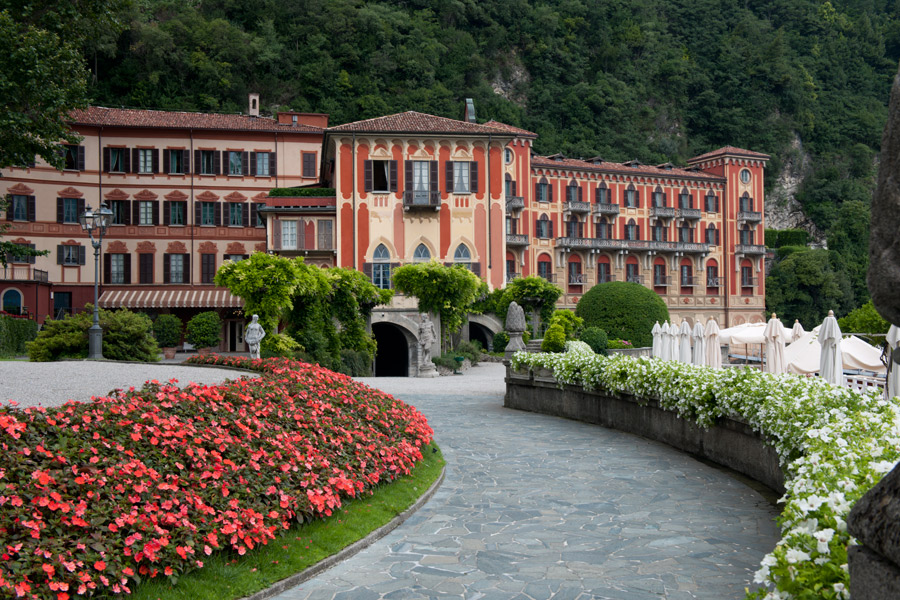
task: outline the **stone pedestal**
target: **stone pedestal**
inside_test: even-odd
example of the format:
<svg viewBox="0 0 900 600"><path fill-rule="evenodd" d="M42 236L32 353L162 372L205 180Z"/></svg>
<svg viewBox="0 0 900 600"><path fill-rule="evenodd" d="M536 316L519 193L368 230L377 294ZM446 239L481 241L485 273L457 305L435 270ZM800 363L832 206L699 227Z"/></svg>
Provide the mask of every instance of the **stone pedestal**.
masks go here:
<svg viewBox="0 0 900 600"><path fill-rule="evenodd" d="M870 600L893 599L900 598L900 467L894 469L860 499L856 503L847 518L848 531L861 543L848 549L848 556L850 572L850 589L852 597Z"/></svg>
<svg viewBox="0 0 900 600"><path fill-rule="evenodd" d="M440 376L434 364L430 361L426 364L420 364L418 368L418 372L417 377L422 378L431 378Z"/></svg>

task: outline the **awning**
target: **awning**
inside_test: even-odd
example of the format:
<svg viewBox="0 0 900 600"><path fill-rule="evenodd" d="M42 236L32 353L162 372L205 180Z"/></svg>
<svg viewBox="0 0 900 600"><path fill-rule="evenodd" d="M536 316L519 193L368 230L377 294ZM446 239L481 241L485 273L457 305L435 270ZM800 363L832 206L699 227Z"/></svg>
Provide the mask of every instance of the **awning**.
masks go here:
<svg viewBox="0 0 900 600"><path fill-rule="evenodd" d="M244 305L241 299L233 295L226 289L215 289L161 290L109 290L102 293L99 300L100 308L129 308L144 309L153 308L157 309L172 308L240 308Z"/></svg>

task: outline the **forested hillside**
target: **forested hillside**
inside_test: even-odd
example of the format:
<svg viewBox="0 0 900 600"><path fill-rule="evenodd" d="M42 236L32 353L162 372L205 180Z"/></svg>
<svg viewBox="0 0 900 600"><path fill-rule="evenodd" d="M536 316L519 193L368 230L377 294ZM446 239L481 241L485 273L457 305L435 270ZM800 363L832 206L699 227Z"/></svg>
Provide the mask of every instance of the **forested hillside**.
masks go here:
<svg viewBox="0 0 900 600"><path fill-rule="evenodd" d="M648 163L675 162L725 144L766 152L774 157L767 176L771 199L780 197L780 175L799 177L800 188L789 190L818 234L828 239L830 265L846 278L834 308L842 313L866 300L864 280L869 201L890 86L900 54L900 5L881 0L762 0L748 3L731 0L500 0L414 0L407 2L344 0L216 0L212 1L140 0L129 9L127 30L116 38L94 40L87 57L94 72L94 101L103 105L222 111L245 111L247 92L260 92L262 108L329 112L332 125L411 109L460 119L464 97L474 97L479 121L493 118L537 132L536 151L621 160L636 158Z"/></svg>

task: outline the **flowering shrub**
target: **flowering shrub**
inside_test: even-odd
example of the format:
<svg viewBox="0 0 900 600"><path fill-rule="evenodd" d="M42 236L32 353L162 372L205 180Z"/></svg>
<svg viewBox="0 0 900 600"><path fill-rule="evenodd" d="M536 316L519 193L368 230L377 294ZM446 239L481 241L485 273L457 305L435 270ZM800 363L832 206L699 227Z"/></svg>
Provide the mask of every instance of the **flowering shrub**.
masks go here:
<svg viewBox="0 0 900 600"><path fill-rule="evenodd" d="M661 407L708 428L719 417L741 417L776 449L787 484L779 522L784 536L764 559L753 581L764 586L747 596L772 600L795 598L849 598L847 544L855 542L846 529L846 517L855 502L900 461L900 406L896 398L887 402L877 392L862 393L824 383L821 379L769 374L749 369L713 369L676 362L616 355L609 357L569 352L562 354L515 354L512 360L513 369L544 367L553 370L558 383L582 385L586 389L600 388L645 398L658 398Z"/></svg>
<svg viewBox="0 0 900 600"><path fill-rule="evenodd" d="M229 549L241 556L256 545L266 543L292 524L331 514L346 498L369 493L374 486L409 472L433 434L422 414L388 395L321 368L283 359L256 359L197 357L192 362L249 368L265 373L261 379L242 379L217 386L161 384L157 382L88 403L69 403L56 409L0 407L0 596L63 600L76 596L126 592L142 578L177 575L203 566L203 558L218 549Z"/></svg>
<svg viewBox="0 0 900 600"><path fill-rule="evenodd" d="M628 349L634 347L630 341L626 340L616 339L612 339L614 340L609 340L607 348L612 349Z"/></svg>

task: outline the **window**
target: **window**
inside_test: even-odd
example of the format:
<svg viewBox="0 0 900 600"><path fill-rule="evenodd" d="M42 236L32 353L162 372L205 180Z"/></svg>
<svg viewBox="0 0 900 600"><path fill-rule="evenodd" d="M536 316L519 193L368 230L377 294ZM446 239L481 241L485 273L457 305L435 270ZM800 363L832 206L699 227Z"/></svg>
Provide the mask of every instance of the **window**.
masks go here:
<svg viewBox="0 0 900 600"><path fill-rule="evenodd" d="M597 267L598 269L598 278L597 283L607 283L612 281L611 268L610 264L607 262L600 262Z"/></svg>
<svg viewBox="0 0 900 600"><path fill-rule="evenodd" d="M456 249L454 255L454 263L457 265L463 266L468 269L471 269L471 254L468 248L464 244L460 244Z"/></svg>
<svg viewBox="0 0 900 600"><path fill-rule="evenodd" d="M107 172L122 173L127 172L127 167L125 162L127 149L123 148L108 148L109 156L107 168Z"/></svg>
<svg viewBox="0 0 900 600"><path fill-rule="evenodd" d="M712 245L719 245L719 230L713 225L711 223L705 231L705 243Z"/></svg>
<svg viewBox="0 0 900 600"><path fill-rule="evenodd" d="M199 202L200 212L200 226L213 226L217 225L215 214L216 202Z"/></svg>
<svg viewBox="0 0 900 600"><path fill-rule="evenodd" d="M685 225L678 228L679 234L679 242L684 243L691 243L695 240L693 235L694 231L692 227Z"/></svg>
<svg viewBox="0 0 900 600"><path fill-rule="evenodd" d="M199 151L200 173L202 175L214 175L218 174L218 152L211 150L201 150Z"/></svg>
<svg viewBox="0 0 900 600"><path fill-rule="evenodd" d="M632 218L625 226L625 234L626 240L633 241L639 240L639 227Z"/></svg>
<svg viewBox="0 0 900 600"><path fill-rule="evenodd" d="M707 287L719 287L720 285L718 273L718 269L717 265L707 265L706 270Z"/></svg>
<svg viewBox="0 0 900 600"><path fill-rule="evenodd" d="M155 172L153 161L155 152L151 149L137 149L138 165L138 173L143 174L150 174Z"/></svg>
<svg viewBox="0 0 900 600"><path fill-rule="evenodd" d="M642 284L641 278L639 274L639 266L636 264L630 264L625 264L626 270L626 281L629 282Z"/></svg>
<svg viewBox="0 0 900 600"><path fill-rule="evenodd" d="M692 269L691 265L682 264L680 267L680 273L681 277L680 284L682 288L689 288L682 290L682 293L691 293L694 283Z"/></svg>
<svg viewBox="0 0 900 600"><path fill-rule="evenodd" d="M688 209L693 208L691 196L687 190L683 190L679 195L678 200L680 210L681 209Z"/></svg>
<svg viewBox="0 0 900 600"><path fill-rule="evenodd" d="M243 153L239 151L227 151L228 163L228 175L235 176L243 175L244 173Z"/></svg>
<svg viewBox="0 0 900 600"><path fill-rule="evenodd" d="M168 203L168 221L166 224L174 226L185 226L186 208L186 201L172 201Z"/></svg>
<svg viewBox="0 0 900 600"><path fill-rule="evenodd" d="M518 233L518 221L520 220L512 217L506 217L506 235L514 235Z"/></svg>
<svg viewBox="0 0 900 600"><path fill-rule="evenodd" d="M57 213L57 222L64 223L78 223L79 216L85 209L85 203L83 199L73 198L58 198Z"/></svg>
<svg viewBox="0 0 900 600"><path fill-rule="evenodd" d="M384 244L380 244L375 250L373 255L372 276L373 285L381 289L390 289L391 285L391 274L390 255Z"/></svg>
<svg viewBox="0 0 900 600"><path fill-rule="evenodd" d="M513 162L514 158L514 154L511 148L506 148L504 152L505 160L506 164L509 164Z"/></svg>
<svg viewBox="0 0 900 600"><path fill-rule="evenodd" d="M283 249L292 250L297 249L297 220L281 220L281 248Z"/></svg>
<svg viewBox="0 0 900 600"><path fill-rule="evenodd" d="M364 162L364 191L380 193L397 192L397 181L398 177L396 160L368 160Z"/></svg>
<svg viewBox="0 0 900 600"><path fill-rule="evenodd" d="M305 178L316 178L316 153L312 152L302 152L302 176Z"/></svg>
<svg viewBox="0 0 900 600"><path fill-rule="evenodd" d="M23 296L18 290L8 289L3 293L2 300L2 310L11 314L23 314Z"/></svg>
<svg viewBox="0 0 900 600"><path fill-rule="evenodd" d="M70 145L63 145L64 170L72 170L85 171L85 150L84 146Z"/></svg>
<svg viewBox="0 0 900 600"><path fill-rule="evenodd" d="M536 184L536 198L538 202L552 202L552 190L550 184L546 182L541 182Z"/></svg>
<svg viewBox="0 0 900 600"><path fill-rule="evenodd" d="M77 245L57 245L57 264L69 266L85 265L85 247Z"/></svg>
<svg viewBox="0 0 900 600"><path fill-rule="evenodd" d="M666 276L666 266L663 264L653 264L653 286L665 286L668 284Z"/></svg>
<svg viewBox="0 0 900 600"><path fill-rule="evenodd" d="M568 281L570 285L582 285L584 282L582 272L581 263L574 260L568 263Z"/></svg>
<svg viewBox="0 0 900 600"><path fill-rule="evenodd" d="M583 224L576 219L572 219L566 222L566 233L567 237L574 238L583 238Z"/></svg>
<svg viewBox="0 0 900 600"><path fill-rule="evenodd" d="M254 175L259 176L270 176L270 152L257 152L255 155L255 171Z"/></svg>
<svg viewBox="0 0 900 600"><path fill-rule="evenodd" d="M216 255L211 253L201 254L201 283L208 284L214 283L214 278L216 270Z"/></svg>
<svg viewBox="0 0 900 600"><path fill-rule="evenodd" d="M128 201L124 200L114 200L109 203L113 214L111 220L111 225L130 225Z"/></svg>
<svg viewBox="0 0 900 600"><path fill-rule="evenodd" d="M742 212L748 212L753 211L753 199L745 192L740 199L740 206L739 210Z"/></svg>
<svg viewBox="0 0 900 600"><path fill-rule="evenodd" d="M453 193L460 194L469 193L472 191L470 187L470 167L471 163L467 162L455 161L451 163L452 169L453 186L452 187Z"/></svg>
<svg viewBox="0 0 900 600"><path fill-rule="evenodd" d="M104 255L104 282L108 284L131 284L130 263L130 255L121 253L113 253Z"/></svg>
<svg viewBox="0 0 900 600"><path fill-rule="evenodd" d="M170 174L185 174L185 152L182 150L165 150L165 156L167 157L168 165L167 172Z"/></svg>
<svg viewBox="0 0 900 600"><path fill-rule="evenodd" d="M740 230L740 243L743 245L752 245L754 242L754 238L753 231L749 227L745 225L743 229Z"/></svg>
<svg viewBox="0 0 900 600"><path fill-rule="evenodd" d="M431 258L430 252L427 247L423 244L419 244L415 249L413 258L414 262L428 262Z"/></svg>
<svg viewBox="0 0 900 600"><path fill-rule="evenodd" d="M150 253L139 253L139 283L144 284L150 284L154 283L154 254Z"/></svg>
<svg viewBox="0 0 900 600"><path fill-rule="evenodd" d="M746 184L750 182L751 178L751 174L749 170L747 169L743 169L740 173L740 179L742 183Z"/></svg>
<svg viewBox="0 0 900 600"><path fill-rule="evenodd" d="M139 216L138 225L146 226L150 226L155 224L156 217L155 202L151 201L139 201Z"/></svg>
<svg viewBox="0 0 900 600"><path fill-rule="evenodd" d="M753 287L755 284L754 279L752 275L752 266L741 266L741 287Z"/></svg>
<svg viewBox="0 0 900 600"><path fill-rule="evenodd" d="M10 198L10 203L7 208L7 216L8 220L23 221L30 221L34 220L34 196L12 195ZM29 204L31 204L31 208L29 211Z"/></svg>
<svg viewBox="0 0 900 600"><path fill-rule="evenodd" d="M334 248L333 237L333 221L329 220L318 220L317 227L317 249L324 250L331 250Z"/></svg>
<svg viewBox="0 0 900 600"><path fill-rule="evenodd" d="M7 253L7 261L11 263L18 263L35 264L35 256L33 255ZM16 246L35 250L35 244L25 243L23 244L16 244Z"/></svg>
<svg viewBox="0 0 900 600"><path fill-rule="evenodd" d="M567 202L576 202L581 200L582 194L580 186L571 184L566 187L566 198Z"/></svg>
<svg viewBox="0 0 900 600"><path fill-rule="evenodd" d="M596 192L595 199L596 203L605 204L609 203L609 189L605 187L597 187Z"/></svg>
<svg viewBox="0 0 900 600"><path fill-rule="evenodd" d="M413 203L427 203L429 199L430 181L429 177L430 161L412 161L412 181Z"/></svg>
<svg viewBox="0 0 900 600"><path fill-rule="evenodd" d="M542 255L539 259L537 265L537 272L538 276L548 281L552 281L552 264L550 258L546 255Z"/></svg>
<svg viewBox="0 0 900 600"><path fill-rule="evenodd" d="M505 194L507 199L511 198L516 196L517 188L517 184L508 173L505 177Z"/></svg>
<svg viewBox="0 0 900 600"><path fill-rule="evenodd" d="M638 193L632 183L624 192L624 204L626 208L634 208L638 207L639 199Z"/></svg>
<svg viewBox="0 0 900 600"><path fill-rule="evenodd" d="M229 212L229 226L243 226L243 211L245 203L232 202L228 204Z"/></svg>
<svg viewBox="0 0 900 600"><path fill-rule="evenodd" d="M597 239L611 239L611 227L605 218L601 218L596 226L597 234Z"/></svg>
<svg viewBox="0 0 900 600"><path fill-rule="evenodd" d="M658 208L661 207L666 207L666 197L664 192L660 191L654 191L652 195L652 200L653 206Z"/></svg>
<svg viewBox="0 0 900 600"><path fill-rule="evenodd" d="M718 197L714 194L710 192L705 197L705 206L706 212L718 212Z"/></svg>
<svg viewBox="0 0 900 600"><path fill-rule="evenodd" d="M536 222L535 235L539 238L552 238L552 224L547 215L542 215Z"/></svg>
<svg viewBox="0 0 900 600"><path fill-rule="evenodd" d="M661 223L662 222L658 220L654 222L652 227L651 232L652 241L656 241L661 242L667 240L667 228Z"/></svg>
<svg viewBox="0 0 900 600"><path fill-rule="evenodd" d="M164 283L171 284L178 284L187 283L187 275L189 271L189 255L185 254L164 254Z"/></svg>

